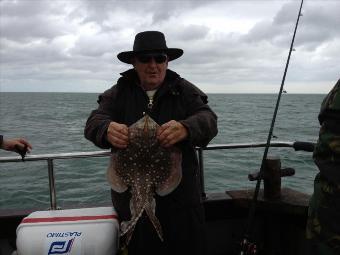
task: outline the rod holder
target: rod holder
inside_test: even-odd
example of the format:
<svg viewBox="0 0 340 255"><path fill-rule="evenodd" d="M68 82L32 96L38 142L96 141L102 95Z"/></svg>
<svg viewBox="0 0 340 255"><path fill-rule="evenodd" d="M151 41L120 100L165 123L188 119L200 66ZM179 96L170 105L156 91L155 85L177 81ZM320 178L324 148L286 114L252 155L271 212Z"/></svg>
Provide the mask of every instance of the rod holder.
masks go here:
<svg viewBox="0 0 340 255"><path fill-rule="evenodd" d="M295 170L292 168L285 168L281 169L281 161L279 157L271 156L265 160L265 165L263 171L263 173L259 172L252 173L247 176L250 181L254 181L260 179L264 180L264 198L272 200L280 199L281 195L281 177L291 176L295 174Z"/></svg>

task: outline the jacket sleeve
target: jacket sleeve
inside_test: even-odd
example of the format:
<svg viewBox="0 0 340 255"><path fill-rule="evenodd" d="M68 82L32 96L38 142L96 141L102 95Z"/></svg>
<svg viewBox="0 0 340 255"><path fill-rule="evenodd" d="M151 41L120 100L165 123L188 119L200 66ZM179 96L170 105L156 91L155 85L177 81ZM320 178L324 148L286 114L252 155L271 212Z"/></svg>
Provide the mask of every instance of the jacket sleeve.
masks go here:
<svg viewBox="0 0 340 255"><path fill-rule="evenodd" d="M332 89L324 99L321 105L320 113L319 114L318 118L321 125L326 120L331 121L340 122L340 78Z"/></svg>
<svg viewBox="0 0 340 255"><path fill-rule="evenodd" d="M85 138L91 141L97 146L104 149L112 148L106 137L107 135L107 129L111 121L113 121L117 107L114 103L117 94L116 85L110 89L106 91L98 97L98 108L95 110L93 110L87 120L84 131Z"/></svg>
<svg viewBox="0 0 340 255"><path fill-rule="evenodd" d="M192 84L184 80L185 86L182 96L187 108L187 118L180 121L187 129L189 134L188 140L193 146L197 146L204 147L217 135L217 116L208 105L207 95L205 94Z"/></svg>

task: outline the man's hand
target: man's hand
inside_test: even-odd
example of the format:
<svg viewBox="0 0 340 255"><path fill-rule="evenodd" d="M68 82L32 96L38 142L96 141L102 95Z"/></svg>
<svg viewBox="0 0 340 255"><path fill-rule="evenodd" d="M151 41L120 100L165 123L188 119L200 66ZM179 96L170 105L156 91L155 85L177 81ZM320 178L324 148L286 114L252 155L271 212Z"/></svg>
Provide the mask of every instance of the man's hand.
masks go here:
<svg viewBox="0 0 340 255"><path fill-rule="evenodd" d="M27 152L31 152L32 148L31 144L25 139L23 138L15 138L13 139L3 140L3 142L1 148L5 150L10 151L17 152L17 150L22 151L28 150L27 151Z"/></svg>
<svg viewBox="0 0 340 255"><path fill-rule="evenodd" d="M172 120L168 122L159 127L157 131L157 138L162 146L167 148L175 144L175 143L179 142L183 140L188 137L188 132L187 130L181 123L174 120Z"/></svg>
<svg viewBox="0 0 340 255"><path fill-rule="evenodd" d="M124 124L120 124L116 122L110 122L110 123L107 130L107 139L110 144L117 148L122 149L126 148L128 144L128 127Z"/></svg>

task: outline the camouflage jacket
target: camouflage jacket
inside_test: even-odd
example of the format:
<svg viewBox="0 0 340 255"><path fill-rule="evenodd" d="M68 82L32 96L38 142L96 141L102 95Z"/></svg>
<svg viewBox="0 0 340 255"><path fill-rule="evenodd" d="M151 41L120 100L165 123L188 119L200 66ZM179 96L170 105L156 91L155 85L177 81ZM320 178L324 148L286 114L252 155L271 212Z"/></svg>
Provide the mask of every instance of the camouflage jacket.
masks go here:
<svg viewBox="0 0 340 255"><path fill-rule="evenodd" d="M322 102L319 118L320 126L319 138L313 154L314 160L320 171L317 175L314 182L314 192L310 202L307 225L307 237L316 239L325 249L319 254L340 254L340 79Z"/></svg>
<svg viewBox="0 0 340 255"><path fill-rule="evenodd" d="M319 117L319 121L321 126L319 135L319 139L313 156L315 160L338 161L340 162L340 81L339 79L334 87L325 98L322 103L320 112Z"/></svg>
<svg viewBox="0 0 340 255"><path fill-rule="evenodd" d="M340 116L340 79L333 88L325 98L322 103L320 112L319 117L319 121L321 126L319 134L319 138L313 155L315 162L319 167L321 174L328 179L340 184Z"/></svg>

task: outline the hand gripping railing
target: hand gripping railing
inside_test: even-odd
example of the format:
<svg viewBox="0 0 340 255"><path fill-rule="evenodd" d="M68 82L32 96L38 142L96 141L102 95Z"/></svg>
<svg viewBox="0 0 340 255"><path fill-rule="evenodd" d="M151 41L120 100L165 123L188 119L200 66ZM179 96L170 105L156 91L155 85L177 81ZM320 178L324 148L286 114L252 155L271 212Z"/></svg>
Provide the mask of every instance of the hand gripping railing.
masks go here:
<svg viewBox="0 0 340 255"><path fill-rule="evenodd" d="M89 152L83 152L61 153L50 154L28 155L25 159L25 161L40 161L47 160L49 183L50 200L51 210L57 210L57 205L55 183L54 168L53 161L57 159L67 159L82 158L103 157L107 157L111 155L111 151L93 151ZM267 143L263 142L259 142L257 143L241 143L219 144L212 144L205 147L197 147L196 149L198 153L199 163L199 174L202 188L203 196L205 196L204 177L204 165L203 150L220 150L229 149L252 148L265 147ZM314 148L314 143L306 142L277 142L273 142L269 145L272 147L290 147L296 150L300 150L312 152ZM10 157L0 157L0 163L17 162L21 162L22 158L19 156L12 156Z"/></svg>

